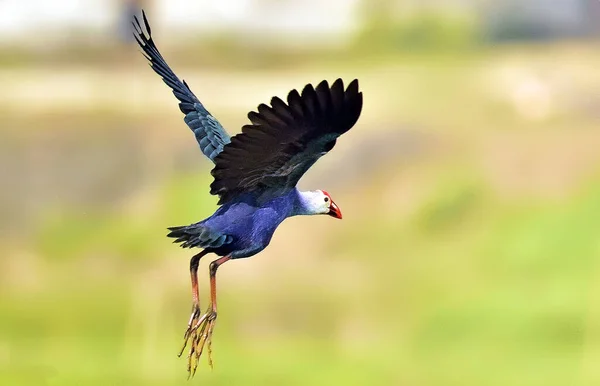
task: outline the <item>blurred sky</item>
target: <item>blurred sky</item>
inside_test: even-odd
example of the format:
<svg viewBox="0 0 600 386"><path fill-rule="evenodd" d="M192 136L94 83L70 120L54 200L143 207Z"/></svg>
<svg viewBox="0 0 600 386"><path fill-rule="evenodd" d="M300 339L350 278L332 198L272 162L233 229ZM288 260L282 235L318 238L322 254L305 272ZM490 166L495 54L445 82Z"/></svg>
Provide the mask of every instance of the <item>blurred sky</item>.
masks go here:
<svg viewBox="0 0 600 386"><path fill-rule="evenodd" d="M227 30L264 34L275 33L287 34L301 40L314 39L318 35L321 39L328 35L342 35L356 30L361 13L377 8L381 3L394 4L389 8L395 16L403 17L417 11L430 10L461 14L477 14L489 26L510 21L540 26L544 25L558 31L573 33L598 19L600 8L596 0L503 0L490 2L473 0L422 0L385 1L335 0L324 1L316 0L234 0L222 1L200 0L196 1L182 0L129 1L144 7L151 12L154 25L164 30L166 36L173 36L184 31ZM5 44L16 39L34 44L43 33L45 40L55 35L59 37L70 34L74 29L96 31L110 36L115 24L122 21L122 12L127 7L128 1L84 0L61 0L57 1L31 0L26 2L17 0L2 0L0 4L0 42Z"/></svg>
<svg viewBox="0 0 600 386"><path fill-rule="evenodd" d="M207 0L191 1L183 0L137 2L148 6L152 11L153 25L172 31L191 30L232 29L240 31L273 31L300 34L309 32L315 34L348 32L355 20L352 16L359 0L332 0L324 2L317 0L294 1L246 0L213 1ZM67 0L53 1L33 0L25 2L16 0L0 1L0 37L3 41L16 38L39 38L40 33L51 31L64 33L74 28L79 28L106 31L111 30L118 19L120 8L125 6L125 1L120 2L101 0Z"/></svg>

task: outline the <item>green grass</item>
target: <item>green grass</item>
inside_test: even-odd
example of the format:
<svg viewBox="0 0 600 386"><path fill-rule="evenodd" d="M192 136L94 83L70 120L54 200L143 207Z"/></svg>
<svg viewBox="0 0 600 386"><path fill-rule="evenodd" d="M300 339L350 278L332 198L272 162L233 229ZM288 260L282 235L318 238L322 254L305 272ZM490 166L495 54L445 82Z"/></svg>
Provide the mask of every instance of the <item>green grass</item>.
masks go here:
<svg viewBox="0 0 600 386"><path fill-rule="evenodd" d="M596 360L595 353L586 351L595 326L589 322L600 250L596 230L600 228L599 188L591 186L558 204L496 203L491 197L476 200L476 213L465 217L464 196L472 197L473 181L461 187L439 185L437 198L424 199L422 207L415 212L416 220L401 226L374 221L359 237L352 236L363 219L350 219L335 236L346 247L339 251L334 243L323 252L343 254L343 262L358 265L364 277L361 291L340 291L321 278L337 274L323 268L316 278L288 270L273 278L276 272L259 271L260 281L236 283L236 275L223 269L228 283L221 286L221 312L214 343L216 367L212 372L202 363L197 382L216 384L334 384L513 385L554 385L577 384L584 360ZM82 264L72 259L44 264L44 285L36 291L11 294L0 302L0 330L11 333L2 335L0 350L1 378L4 384L31 384L43 381L53 384L185 384L184 360L175 358L189 306L185 260L165 264L155 259L144 261L134 255L135 263L110 260L102 273L81 271ZM178 283L173 285L172 273L162 273L161 265L179 267ZM129 247L119 248L118 240L110 244L117 255L129 255ZM179 180L167 189L169 197L179 197ZM176 211L180 200L163 201ZM80 236L94 247L98 239L86 239L84 229ZM289 264L301 257L289 251ZM99 223L99 229L111 229L111 223ZM196 181L192 181L184 191L192 191Z"/></svg>

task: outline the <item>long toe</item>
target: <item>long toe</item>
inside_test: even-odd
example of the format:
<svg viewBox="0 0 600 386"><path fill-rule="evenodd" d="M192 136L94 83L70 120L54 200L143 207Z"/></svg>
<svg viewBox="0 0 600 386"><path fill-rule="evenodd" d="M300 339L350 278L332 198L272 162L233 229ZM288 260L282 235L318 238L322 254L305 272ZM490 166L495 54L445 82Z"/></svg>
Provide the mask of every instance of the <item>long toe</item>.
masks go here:
<svg viewBox="0 0 600 386"><path fill-rule="evenodd" d="M190 335L188 338L191 346L188 355L188 370L190 378L194 376L199 362L205 347L207 345L208 355L208 362L212 369L213 364L211 348L212 344L212 336L216 319L216 312L210 308L207 312L199 318L196 324L191 329Z"/></svg>
<svg viewBox="0 0 600 386"><path fill-rule="evenodd" d="M200 311L199 307L197 305L193 306L191 315L188 324L187 328L184 334L184 340L183 345L178 355L180 358L183 353L191 336L194 327L198 325L198 322L200 318Z"/></svg>

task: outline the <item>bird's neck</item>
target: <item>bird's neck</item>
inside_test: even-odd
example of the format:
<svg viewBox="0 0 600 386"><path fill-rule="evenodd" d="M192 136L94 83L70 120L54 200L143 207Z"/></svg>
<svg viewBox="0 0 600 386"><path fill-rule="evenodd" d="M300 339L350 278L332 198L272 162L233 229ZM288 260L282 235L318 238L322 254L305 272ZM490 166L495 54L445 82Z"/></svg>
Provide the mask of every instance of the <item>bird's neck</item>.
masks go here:
<svg viewBox="0 0 600 386"><path fill-rule="evenodd" d="M294 190L294 203L293 207L292 216L299 215L314 215L319 213L315 206L315 199L314 201L315 193L312 191L304 191Z"/></svg>

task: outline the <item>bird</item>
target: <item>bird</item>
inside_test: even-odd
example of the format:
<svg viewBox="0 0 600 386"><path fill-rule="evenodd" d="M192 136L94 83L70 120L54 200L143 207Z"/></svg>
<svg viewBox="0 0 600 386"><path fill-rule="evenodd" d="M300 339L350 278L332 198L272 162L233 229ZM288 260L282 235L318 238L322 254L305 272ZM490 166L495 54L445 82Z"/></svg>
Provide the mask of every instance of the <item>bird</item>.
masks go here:
<svg viewBox="0 0 600 386"><path fill-rule="evenodd" d="M302 215L327 215L342 220L341 210L326 190L300 191L296 186L299 180L312 165L335 146L337 139L355 125L362 111L363 97L356 78L345 87L340 77L330 85L325 79L316 85L308 84L300 92L295 89L289 92L286 101L274 96L268 104L259 104L257 110L248 113L249 124L243 126L240 133L230 136L216 118L209 113L184 80L178 78L160 53L153 39L146 13L142 10L143 27L136 15L133 19L133 34L150 66L163 80L177 99L186 124L195 136L201 152L214 163L210 193L218 197L218 207L212 215L201 221L189 225L169 227L167 236L184 248L198 248L202 250L190 258L190 271L192 291L192 310L184 336L184 341L179 357L190 344L187 360L188 376L194 376L203 351L207 346L209 364L212 368L212 337L217 317L216 273L219 267L227 261L250 257L262 251L268 246L275 231L286 218ZM201 313L198 285L199 259L211 253L219 257L209 264L210 302L206 311Z"/></svg>

